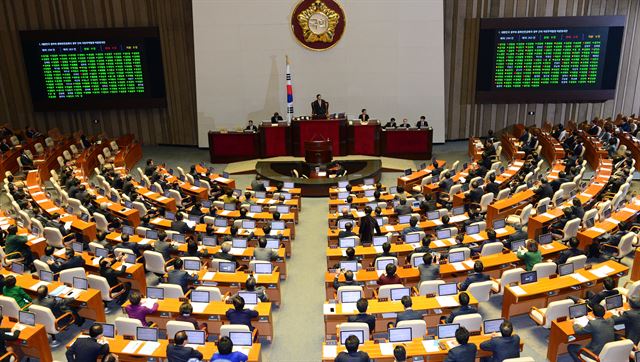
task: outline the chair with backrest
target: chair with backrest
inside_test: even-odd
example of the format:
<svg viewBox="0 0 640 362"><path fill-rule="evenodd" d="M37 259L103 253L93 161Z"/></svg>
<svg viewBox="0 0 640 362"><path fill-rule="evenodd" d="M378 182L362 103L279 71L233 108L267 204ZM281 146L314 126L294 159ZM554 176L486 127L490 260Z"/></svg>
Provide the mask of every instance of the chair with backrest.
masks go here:
<svg viewBox="0 0 640 362"><path fill-rule="evenodd" d="M28 311L34 314L36 323L44 326L45 330L52 338L50 345L51 348L55 348L60 346L60 342L56 338L57 335L71 325L75 320L73 315L71 312L67 312L56 318L50 308L38 305L31 305Z"/></svg>
<svg viewBox="0 0 640 362"><path fill-rule="evenodd" d="M422 320L407 320L403 321L399 321L396 325L396 328L411 328L412 339L422 339L427 333L427 328L426 321Z"/></svg>
<svg viewBox="0 0 640 362"><path fill-rule="evenodd" d="M511 215L507 217L507 223L525 226L528 224L528 221L533 209L533 205L531 204L527 204L521 211L519 215Z"/></svg>
<svg viewBox="0 0 640 362"><path fill-rule="evenodd" d="M250 332L250 330L248 326L243 324L223 324L220 328L220 333L219 337L229 337L231 331L232 332Z"/></svg>
<svg viewBox="0 0 640 362"><path fill-rule="evenodd" d="M478 313L471 313L473 314L460 315L455 317L452 323L456 324L460 324L461 327L465 327L469 332L480 332L482 329L483 320L482 316Z"/></svg>
<svg viewBox="0 0 640 362"><path fill-rule="evenodd" d="M559 300L549 303L546 308L538 308L534 306L530 309L529 315L532 320L537 324L549 330L553 321L561 317L569 317L569 307L575 303L570 299L562 299L564 300Z"/></svg>
<svg viewBox="0 0 640 362"><path fill-rule="evenodd" d="M460 247L456 248L453 248L449 250L449 254L453 253L460 252L462 251L464 254L464 258L465 260L470 258L471 256L471 249L467 247Z"/></svg>
<svg viewBox="0 0 640 362"><path fill-rule="evenodd" d="M115 328L117 335L126 336L130 336L135 337L137 334L137 327L144 327L141 321L137 319L133 318L123 317L117 317L114 322Z"/></svg>
<svg viewBox="0 0 640 362"><path fill-rule="evenodd" d="M467 291L469 293L479 302L484 302L489 301L490 295L492 289L493 283L491 280L480 282L476 282L472 283L468 286Z"/></svg>
<svg viewBox="0 0 640 362"><path fill-rule="evenodd" d="M386 285L382 285L378 288L377 293L378 300L379 299L390 299L390 294L392 289L400 288L404 288L404 285L400 284L388 284Z"/></svg>
<svg viewBox="0 0 640 362"><path fill-rule="evenodd" d="M4 296L0 295L0 307L4 316L8 317L15 321L18 321L19 313L21 309L14 298ZM23 308L24 310L28 309L29 304Z"/></svg>
<svg viewBox="0 0 640 362"><path fill-rule="evenodd" d="M145 262L145 270L153 273L157 275L163 275L167 272L166 268L170 261L166 261L161 253L155 251L147 250L143 252Z"/></svg>
<svg viewBox="0 0 640 362"><path fill-rule="evenodd" d="M176 206L181 207L183 206L182 202L183 202L182 196L180 194L177 190L170 189L169 192L169 197L174 199L176 203Z"/></svg>
<svg viewBox="0 0 640 362"><path fill-rule="evenodd" d="M509 285L520 281L520 275L526 271L522 268L515 268L513 269L505 270L499 279L494 279L493 281L492 292L496 294L504 294L504 288Z"/></svg>
<svg viewBox="0 0 640 362"><path fill-rule="evenodd" d="M337 299L338 303L342 303L342 292L350 292L359 291L360 293L360 298L364 297L364 291L362 286L340 286L337 291Z"/></svg>
<svg viewBox="0 0 640 362"><path fill-rule="evenodd" d="M570 220L565 224L565 225L562 231L562 241L566 241L572 237L576 237L580 226L581 219L579 218L575 218Z"/></svg>
<svg viewBox="0 0 640 362"><path fill-rule="evenodd" d="M180 286L176 284L160 283L155 287L162 288L164 291L164 296L165 298L176 299L184 297L184 293L181 287L182 286Z"/></svg>
<svg viewBox="0 0 640 362"><path fill-rule="evenodd" d="M82 278L86 279L87 275L85 269L82 267L74 267L76 268L72 268L60 271L59 276L59 281L62 283L72 286L73 284L73 278Z"/></svg>
<svg viewBox="0 0 640 362"><path fill-rule="evenodd" d="M587 256L585 255L579 255L568 258L565 263L573 263L574 267L574 271L579 269L584 268L585 265L587 260Z"/></svg>
<svg viewBox="0 0 640 362"><path fill-rule="evenodd" d="M33 261L36 272L37 273L39 274L40 271L46 271L51 272L50 266L45 262L42 261L38 259L34 259Z"/></svg>
<svg viewBox="0 0 640 362"><path fill-rule="evenodd" d="M510 189L508 188L507 188L499 191L498 194L495 199L498 200L502 200L508 198L510 193Z"/></svg>
<svg viewBox="0 0 640 362"><path fill-rule="evenodd" d="M603 244L605 251L609 253L616 261L620 262L626 256L632 253L635 249L633 245L637 239L637 237L634 232L629 232L622 236L618 245Z"/></svg>
<svg viewBox="0 0 640 362"><path fill-rule="evenodd" d="M557 267L557 265L553 262L542 262L535 264L532 269L532 271L536 271L537 274L537 278L540 279L545 278L551 275L556 273Z"/></svg>
<svg viewBox="0 0 640 362"><path fill-rule="evenodd" d="M484 213L485 212L486 212L488 207L491 203L493 201L494 197L493 193L487 193L482 196L480 202L480 211Z"/></svg>
<svg viewBox="0 0 640 362"><path fill-rule="evenodd" d="M398 266L398 259L395 257L380 257L376 259L376 265L377 267L378 261L392 261L394 265ZM382 264L386 265L385 263ZM384 270L383 268L382 270Z"/></svg>
<svg viewBox="0 0 640 362"><path fill-rule="evenodd" d="M46 240L48 245L52 246L55 248L64 248L65 237L63 237L59 229L51 227L45 227L43 231L43 236ZM72 234L68 234L67 238L76 237Z"/></svg>
<svg viewBox="0 0 640 362"><path fill-rule="evenodd" d="M492 242L483 244L481 251L480 256L487 256L501 253L503 249L503 245L502 242L498 241L496 242Z"/></svg>
<svg viewBox="0 0 640 362"><path fill-rule="evenodd" d="M209 292L209 300L212 301L222 301L222 294L219 288L218 287L202 286L198 286L194 289L197 291L205 291Z"/></svg>
<svg viewBox="0 0 640 362"><path fill-rule="evenodd" d="M96 226L96 228L100 231L108 231L109 227L109 224L105 216L97 212L93 214L93 215Z"/></svg>
<svg viewBox="0 0 640 362"><path fill-rule="evenodd" d="M441 280L427 280L429 281L424 281L420 282L418 289L419 291L419 295L422 296L433 295L437 295L438 291L438 285L443 284L445 284L445 281Z"/></svg>
<svg viewBox="0 0 640 362"><path fill-rule="evenodd" d="M634 346L632 341L628 339L622 339L624 340L610 342L606 344L598 355L586 348L587 347L580 349L580 353L578 354L580 361L587 362L601 362L628 361L631 352Z"/></svg>
<svg viewBox="0 0 640 362"><path fill-rule="evenodd" d="M111 288L106 278L99 275L95 275L89 274L87 276L89 287L92 289L100 290L99 291L105 306L105 312L110 313L113 309L108 306L108 304L121 295L126 292L124 285L125 284L119 283Z"/></svg>
<svg viewBox="0 0 640 362"><path fill-rule="evenodd" d="M365 341L369 340L370 338L370 332L369 327L367 323L355 322L345 322L344 323L340 323L337 327L338 331L343 332L355 331L362 332L364 336Z"/></svg>
<svg viewBox="0 0 640 362"><path fill-rule="evenodd" d="M190 322L180 321L171 320L166 322L166 335L168 340L173 340L175 334L181 331L195 330L194 324Z"/></svg>

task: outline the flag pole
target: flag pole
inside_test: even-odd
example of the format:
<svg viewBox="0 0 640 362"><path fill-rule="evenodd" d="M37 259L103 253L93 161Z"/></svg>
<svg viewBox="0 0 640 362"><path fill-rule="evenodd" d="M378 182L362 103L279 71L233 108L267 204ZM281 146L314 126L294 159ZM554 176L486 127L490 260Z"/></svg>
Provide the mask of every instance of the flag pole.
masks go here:
<svg viewBox="0 0 640 362"><path fill-rule="evenodd" d="M293 100L292 79L290 69L290 64L288 55L285 55L286 61L286 80L287 102L287 120L290 125L293 116Z"/></svg>

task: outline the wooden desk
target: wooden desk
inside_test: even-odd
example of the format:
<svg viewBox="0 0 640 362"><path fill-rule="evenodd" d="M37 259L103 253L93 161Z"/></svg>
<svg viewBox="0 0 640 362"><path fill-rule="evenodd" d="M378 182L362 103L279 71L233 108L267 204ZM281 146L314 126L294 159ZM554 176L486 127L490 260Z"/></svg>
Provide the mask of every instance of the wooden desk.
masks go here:
<svg viewBox="0 0 640 362"><path fill-rule="evenodd" d="M233 179L222 177L222 175L214 173L209 174L209 179L215 183L223 187L232 188L230 189L235 189L235 180ZM208 170L204 167L199 164L195 164L196 172L204 176L208 175Z"/></svg>
<svg viewBox="0 0 640 362"><path fill-rule="evenodd" d="M518 140L509 133L504 133L501 138L501 145L504 153L509 160L517 159L519 160L524 159L525 155L524 151L520 151L521 144Z"/></svg>
<svg viewBox="0 0 640 362"><path fill-rule="evenodd" d="M404 187L405 191L409 191L412 187L420 184L422 179L427 176L431 174L431 172L434 168L432 162L424 169L412 172L410 175L400 176L397 180L397 186ZM447 161L441 160L437 160L438 167L444 167Z"/></svg>
<svg viewBox="0 0 640 362"><path fill-rule="evenodd" d="M606 233L609 233L615 230L620 222L628 222L635 218L640 209L640 198L636 197L628 203L621 209L613 214L607 219L599 221L592 227L578 232L577 237L580 242L580 248L586 251L586 247L592 244L593 240L601 236Z"/></svg>
<svg viewBox="0 0 640 362"><path fill-rule="evenodd" d="M142 345L136 349L134 353L128 353L124 352L125 347L132 341L128 340L121 336L116 336L113 338L106 338L110 348L110 352L116 354L121 362L138 362L142 360L151 361L155 361L166 360L166 349L169 342L167 339L158 340L159 346L151 355L144 355L139 353L142 348ZM202 346L198 346L196 349L202 353L205 360L209 360L217 350L217 345L213 342L207 342ZM254 343L251 348L248 354L248 361L255 362L261 361L261 345L258 343ZM67 345L67 349L73 344L78 337L76 337Z"/></svg>
<svg viewBox="0 0 640 362"><path fill-rule="evenodd" d="M542 156L546 159L549 164L553 164L556 161L564 159L565 153L563 146L550 134L538 128L534 128L530 131L538 138L539 143L542 147Z"/></svg>
<svg viewBox="0 0 640 362"><path fill-rule="evenodd" d="M508 286L505 289L502 306L502 318L509 318L515 315L527 314L532 306L540 308L546 307L550 302L558 300L564 299L568 296L576 296L583 297L587 290L591 290L599 288L600 281L605 278L596 276L590 270L580 269L574 272L583 276L587 281L581 282L570 275L560 276L552 279L546 278L540 279L535 283L519 286L525 294L517 295L513 288ZM629 267L614 261L608 261L591 266L593 270L605 266L609 267L613 270L606 274L617 280L621 276L627 274Z"/></svg>
<svg viewBox="0 0 640 362"><path fill-rule="evenodd" d="M242 272L229 273L219 272L209 272L205 270L201 270L198 274L198 280L195 284L209 286L215 286L219 287L222 293L226 293L233 294L238 291L243 289L244 284L249 276L249 274ZM280 277L279 272L275 271L271 274L254 274L257 284L265 287L270 301L277 306L280 306L281 300Z"/></svg>
<svg viewBox="0 0 640 362"><path fill-rule="evenodd" d="M34 327L27 326L20 331L19 339L15 341L7 342L8 346L12 347L14 351L21 359L25 357L30 358L30 357L35 358L42 362L52 362L53 360L51 349L49 345L48 336L43 325L37 323ZM16 323L9 320L9 317L2 318L1 327L4 328L12 328Z"/></svg>
<svg viewBox="0 0 640 362"><path fill-rule="evenodd" d="M210 156L211 163L224 163L240 161L258 158L260 157L260 141L258 133L252 132L240 132L236 131L228 132L217 132L209 131L208 136Z"/></svg>
<svg viewBox="0 0 640 362"><path fill-rule="evenodd" d="M207 329L210 334L219 335L220 327L224 324L230 324L226 317L226 313L229 309L233 309L233 304L229 304L222 301L215 301L207 304L203 311L193 312L192 315L197 319L200 324L207 323ZM167 322L175 319L179 314L179 309L183 302L175 298L168 298L163 300L158 300L158 310L152 314L147 316L147 320L157 324L158 328L165 330ZM258 320L251 323L258 331L258 337L263 338L271 342L273 338L273 327L272 306L272 302L259 302L255 308L259 315ZM128 301L123 306L123 308L130 304ZM204 303L195 303L199 305Z"/></svg>
<svg viewBox="0 0 640 362"><path fill-rule="evenodd" d="M146 290L147 285L146 280L146 273L144 269L144 265L140 263L136 263L127 267L126 274L118 278L121 283L131 283L131 288L144 293ZM76 255L81 255L85 262L84 268L89 274L100 275L100 270L99 261L102 258L94 257L85 251L81 254L76 253ZM110 267L115 270L120 271L122 264L121 262L116 262ZM55 256L62 259L66 259L66 255L64 253L56 252Z"/></svg>
<svg viewBox="0 0 640 362"><path fill-rule="evenodd" d="M451 296L454 300L455 305L443 306L440 302L440 297L412 296L412 308L416 311L425 311L424 319L428 327L435 327L439 322L440 316L449 314L449 311L460 306L458 296ZM396 314L404 311L404 308L400 301L381 301L374 299L370 299L366 313L376 315L376 331L386 331L388 322L395 322ZM336 336L336 329L338 324L346 322L350 315L354 315L358 313L357 309L351 307L347 311L347 304L337 303L325 303L323 310L325 325L325 338ZM469 293L470 301L469 305L478 305L478 301ZM332 313L329 308L334 308ZM356 303L347 303L350 305Z"/></svg>
<svg viewBox="0 0 640 362"><path fill-rule="evenodd" d="M381 154L389 157L393 157L420 160L431 160L432 154L433 130L429 128L423 129L412 128L408 129L399 128L395 129L388 128L381 131Z"/></svg>
<svg viewBox="0 0 640 362"><path fill-rule="evenodd" d="M142 151L140 143L139 143L133 139L133 135L127 135L120 137L117 141L118 145L120 149L119 149L114 158L114 165L117 167L123 167L128 169L132 169L135 164L142 158Z"/></svg>
<svg viewBox="0 0 640 362"><path fill-rule="evenodd" d="M468 154L471 158L474 161L478 161L482 158L482 154L484 150L484 145L482 141L478 138L474 137L470 137L468 141Z"/></svg>
<svg viewBox="0 0 640 362"><path fill-rule="evenodd" d="M72 304L80 307L79 314L81 316L99 322L105 322L106 318L103 301L99 290L89 288L89 289L81 292ZM16 275L17 284L16 284L22 288L31 296L35 296L38 285L41 285L39 280L34 278L31 274ZM51 282L46 284L50 293L51 292L64 283L56 282ZM5 276L11 273L5 269L0 271Z"/></svg>

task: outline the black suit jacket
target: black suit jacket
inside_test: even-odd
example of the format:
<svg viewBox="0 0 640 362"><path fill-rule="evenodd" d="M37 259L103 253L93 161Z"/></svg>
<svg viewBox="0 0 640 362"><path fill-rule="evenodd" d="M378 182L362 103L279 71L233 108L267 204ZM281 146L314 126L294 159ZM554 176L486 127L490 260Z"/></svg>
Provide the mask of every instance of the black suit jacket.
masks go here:
<svg viewBox="0 0 640 362"><path fill-rule="evenodd" d="M370 215L364 215L360 220L360 227L359 231L360 235L359 235L362 243L371 243L373 238L374 234L380 234L381 232L380 228L376 220Z"/></svg>
<svg viewBox="0 0 640 362"><path fill-rule="evenodd" d="M328 112L329 105L327 101L321 100L319 105L318 100L316 100L312 102L312 115L316 116L325 117L327 116Z"/></svg>
<svg viewBox="0 0 640 362"><path fill-rule="evenodd" d="M56 318L60 317L65 311L67 302L63 300L58 300L52 296L47 296L41 299L37 298L32 301L34 305L38 305L50 309Z"/></svg>
<svg viewBox="0 0 640 362"><path fill-rule="evenodd" d="M66 352L66 357L69 362L96 362L100 356L103 356L109 353L109 344L99 344L95 338L78 338Z"/></svg>
<svg viewBox="0 0 640 362"><path fill-rule="evenodd" d="M188 226L186 222L182 221L173 221L170 229L178 232L182 234L184 234L188 233L192 231L190 227Z"/></svg>
<svg viewBox="0 0 640 362"><path fill-rule="evenodd" d="M337 362L367 362L371 361L367 353L362 351L358 351L351 353L349 353L345 351L343 351L338 354L334 361Z"/></svg>
<svg viewBox="0 0 640 362"><path fill-rule="evenodd" d="M126 274L126 267L124 264L119 271L117 271L110 267L108 268L100 268L100 275L104 277L107 281L110 287L113 287L121 282L117 278L123 275Z"/></svg>
<svg viewBox="0 0 640 362"><path fill-rule="evenodd" d="M584 328L574 325L575 334L578 335L591 334L591 341L585 346L597 355L599 354L606 343L611 342L615 340L614 320L612 319L595 318L597 319L590 320Z"/></svg>
<svg viewBox="0 0 640 362"><path fill-rule="evenodd" d="M189 282L197 281L197 276L190 276L186 271L180 270L171 270L168 274L167 283L180 285L182 289L186 294Z"/></svg>
<svg viewBox="0 0 640 362"><path fill-rule="evenodd" d="M469 306L461 306L460 308L453 310L446 320L447 323L452 323L456 316L471 314L476 313L478 312L476 308Z"/></svg>
<svg viewBox="0 0 640 362"><path fill-rule="evenodd" d="M75 255L77 256L75 256L64 261L56 268L51 267L53 271L56 272L77 267L84 267L85 265L84 259L80 256ZM57 269L58 270L53 270L53 269Z"/></svg>
<svg viewBox="0 0 640 362"><path fill-rule="evenodd" d="M358 313L360 314L349 316L348 318L348 322L354 322L367 323L369 327L370 333L373 333L375 329L375 325L376 319L374 315L370 315L366 313Z"/></svg>
<svg viewBox="0 0 640 362"><path fill-rule="evenodd" d="M449 350L445 362L471 362L475 361L477 349L476 345L472 343L468 343L466 344L457 346Z"/></svg>
<svg viewBox="0 0 640 362"><path fill-rule="evenodd" d="M493 357L492 355L491 361L496 362L501 362L506 359L512 358L516 358L520 357L520 339L518 335L513 335L508 337L495 337L481 343L480 348L481 350L493 352Z"/></svg>
<svg viewBox="0 0 640 362"><path fill-rule="evenodd" d="M500 185L495 182L490 182L485 185L485 192L488 193L493 193L495 197L496 196L497 196L500 190L499 186Z"/></svg>
<svg viewBox="0 0 640 362"><path fill-rule="evenodd" d="M625 324L625 334L626 338L632 340L636 346L640 340L640 309L632 309L624 312L618 317L614 317L615 324Z"/></svg>
<svg viewBox="0 0 640 362"><path fill-rule="evenodd" d="M202 359L203 357L202 353L190 347L183 346L179 346L174 344L169 344L166 349L167 359L172 362L187 362L190 358Z"/></svg>
<svg viewBox="0 0 640 362"><path fill-rule="evenodd" d="M6 341L11 341L16 340L19 338L20 332L19 330L14 331L12 335L10 328L0 328L0 355L4 355L7 351L6 346ZM2 362L7 362L9 361L8 357L6 360L2 360Z"/></svg>

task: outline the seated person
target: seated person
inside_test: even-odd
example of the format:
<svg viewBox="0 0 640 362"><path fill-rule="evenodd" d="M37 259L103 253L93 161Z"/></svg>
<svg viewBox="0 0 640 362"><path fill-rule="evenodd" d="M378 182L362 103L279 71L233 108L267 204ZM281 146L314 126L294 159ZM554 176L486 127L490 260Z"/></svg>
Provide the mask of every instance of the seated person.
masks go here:
<svg viewBox="0 0 640 362"><path fill-rule="evenodd" d="M433 237L431 234L426 234L422 239L421 241L421 245L415 248L413 252L416 253L424 253L431 252L430 245L431 242Z"/></svg>
<svg viewBox="0 0 640 362"><path fill-rule="evenodd" d="M65 270L78 267L85 267L85 262L84 258L80 255L76 255L74 249L67 247L65 250L65 257L67 258L58 264L54 264L50 265L51 270L56 273Z"/></svg>
<svg viewBox="0 0 640 362"><path fill-rule="evenodd" d="M637 296L631 296L628 300L629 305L630 309L623 312L618 316L613 316L616 325L621 324L625 324L625 338L632 340L636 346L640 340L640 298Z"/></svg>
<svg viewBox="0 0 640 362"><path fill-rule="evenodd" d="M501 336L494 336L489 340L484 341L480 345L480 349L484 351L488 351L493 353L492 357L486 357L480 360L483 362L501 362L507 359L520 357L520 337L517 335L513 335L513 326L510 321L506 320L500 325L500 332Z"/></svg>
<svg viewBox="0 0 640 362"><path fill-rule="evenodd" d="M576 336L585 335L591 335L591 341L584 347L592 352L597 356L606 344L615 340L615 331L614 327L615 323L613 318L604 318L605 312L605 308L599 304L592 305L593 314L595 318L588 321L588 323L583 327L574 323L573 327ZM573 360L578 362L583 360L579 357L580 351L583 347L581 344L568 344L567 350Z"/></svg>
<svg viewBox="0 0 640 362"><path fill-rule="evenodd" d="M183 270L183 266L184 262L181 258L178 258L173 262L174 268L168 272L167 281L168 284L174 284L179 285L182 289L185 294L189 288L189 284L194 282L198 280L198 274L190 275L187 271Z"/></svg>
<svg viewBox="0 0 640 362"><path fill-rule="evenodd" d="M454 226L456 225L450 224L450 219L449 215L443 215L441 219L442 224L437 226L436 227L435 229L436 231L452 227L456 227Z"/></svg>
<svg viewBox="0 0 640 362"><path fill-rule="evenodd" d="M405 362L407 361L406 350L404 346L400 345L396 345L394 348L393 353L395 362Z"/></svg>
<svg viewBox="0 0 640 362"><path fill-rule="evenodd" d="M13 347L5 345L7 341L13 341L18 340L21 332L18 328L13 333L11 328L0 328L0 356L4 355L8 352L14 352ZM4 359L0 360L0 362L10 362L14 360L9 357ZM2 310L0 312L0 323L3 319Z"/></svg>
<svg viewBox="0 0 640 362"><path fill-rule="evenodd" d="M466 279L463 282L459 283L459 289L462 291L466 291L467 289L472 283L485 281L490 280L490 276L483 273L484 267L482 261L476 260L474 263L474 272L468 275Z"/></svg>
<svg viewBox="0 0 640 362"><path fill-rule="evenodd" d="M251 182L251 190L255 192L256 191L260 192L261 191L266 191L266 188L263 182L261 182L261 177L260 175L256 175L255 180L254 178Z"/></svg>
<svg viewBox="0 0 640 362"><path fill-rule="evenodd" d="M235 262L235 256L229 253L232 247L232 242L230 241L224 241L221 246L221 247L220 251L213 254L212 257L215 259L220 259L224 260L233 261Z"/></svg>
<svg viewBox="0 0 640 362"><path fill-rule="evenodd" d="M390 251L391 247L391 243L387 241L381 246L382 250L382 253L377 255L376 257L376 261L378 258L385 257L397 257L397 254L395 253L391 253ZM374 266L375 264L375 259L374 261Z"/></svg>
<svg viewBox="0 0 640 362"><path fill-rule="evenodd" d="M118 278L126 276L126 272L127 266L123 264L121 265L120 270L116 270L111 267L115 261L124 261L126 256L124 253L114 260L109 258L105 258L101 259L99 263L100 267L99 271L100 275L106 279L111 289L121 284ZM120 286L112 290L113 293L119 293L123 287L125 291L117 297L115 299L118 304L121 305L126 301L129 292L131 288L131 283L127 282L123 284L124 286Z"/></svg>
<svg viewBox="0 0 640 362"><path fill-rule="evenodd" d="M182 234L186 234L191 232L193 231L191 227L185 222L183 220L183 215L180 211L175 214L175 219L171 224L171 230L176 231Z"/></svg>
<svg viewBox="0 0 640 362"><path fill-rule="evenodd" d="M474 343L468 343L470 335L469 331L464 327L459 327L455 333L456 341L458 344L456 347L452 348L448 351L447 356L444 362L470 362L475 361L476 357L477 347Z"/></svg>
<svg viewBox="0 0 640 362"><path fill-rule="evenodd" d="M423 230L421 227L417 226L418 222L418 218L414 216L412 216L409 222L409 226L404 228L402 231L403 236L409 233L414 232L418 232Z"/></svg>
<svg viewBox="0 0 640 362"><path fill-rule="evenodd" d="M466 291L459 293L459 299L460 307L452 311L450 315L446 319L446 323L452 323L456 316L465 315L469 314L478 313L477 309L475 307L469 306L470 298Z"/></svg>
<svg viewBox="0 0 640 362"><path fill-rule="evenodd" d="M65 355L68 362L73 362L96 361L100 360L100 356L107 356L109 353L109 344L102 338L103 328L100 323L94 323L89 330L89 338L77 338L73 344L66 351Z"/></svg>
<svg viewBox="0 0 640 362"><path fill-rule="evenodd" d="M238 351L233 351L233 343L229 337L224 336L220 338L217 344L218 350L211 358L210 362L245 362L248 360L248 356Z"/></svg>
<svg viewBox="0 0 640 362"><path fill-rule="evenodd" d="M223 202L224 203L234 204L238 202L237 198L233 195L233 190L231 189L227 189L223 195L219 197L219 200Z"/></svg>
<svg viewBox="0 0 640 362"><path fill-rule="evenodd" d="M554 262L559 265L566 263L568 259L572 257L581 255L585 255L583 251L579 247L579 240L575 237L571 237L568 242L570 248L562 251L561 250L559 257Z"/></svg>
<svg viewBox="0 0 640 362"><path fill-rule="evenodd" d="M193 236L189 236L188 235L186 245L187 243L187 251L182 255L190 257L207 258L209 257L208 250L204 249L202 252L198 250L199 246L196 240Z"/></svg>
<svg viewBox="0 0 640 362"><path fill-rule="evenodd" d="M41 306L50 309L57 320L66 313L71 312L75 320L75 324L79 326L84 323L84 318L79 316L77 308L71 307L69 304L76 300L73 298L68 298L60 299L49 295L47 286L41 285L37 290L36 298L32 302L32 304ZM61 320L66 324L71 321L67 318Z"/></svg>
<svg viewBox="0 0 640 362"><path fill-rule="evenodd" d="M384 129L389 128L397 128L397 124L395 118L392 117L388 122L384 124L382 128Z"/></svg>
<svg viewBox="0 0 640 362"><path fill-rule="evenodd" d="M593 309L593 305L599 304L607 297L619 294L619 292L616 288L616 283L613 278L609 277L605 277L602 281L604 289L599 292L595 293L591 291L587 291L585 295L587 299L582 299L573 297L569 297L577 303L581 303L586 301L589 307Z"/></svg>
<svg viewBox="0 0 640 362"><path fill-rule="evenodd" d="M158 307L158 303L157 302L150 308L140 304L142 298L140 292L136 291L132 291L129 296L129 300L130 304L125 307L125 311L129 318L137 319L141 321L143 326L148 326L151 324L146 321L146 316L153 313L157 311Z"/></svg>
<svg viewBox="0 0 640 362"><path fill-rule="evenodd" d="M270 302L264 286L257 286L257 279L253 276L249 276L245 283L245 290L241 291L251 292L255 292L258 298L262 302ZM231 300L236 297L240 295L238 291L231 296L224 299L227 300Z"/></svg>
<svg viewBox="0 0 640 362"><path fill-rule="evenodd" d="M22 308L28 304L32 302L32 298L19 286L16 285L17 281L14 275L8 275L4 280L3 295L10 298L14 299L20 308Z"/></svg>
<svg viewBox="0 0 640 362"><path fill-rule="evenodd" d="M354 322L367 323L369 327L370 334L374 333L375 327L376 319L374 315L366 313L368 308L368 300L365 298L361 298L357 301L356 306L359 313L355 315L348 316L348 322Z"/></svg>
<svg viewBox="0 0 640 362"><path fill-rule="evenodd" d="M246 131L257 132L258 130L257 126L255 126L252 120L249 120L247 125L244 130Z"/></svg>
<svg viewBox="0 0 640 362"><path fill-rule="evenodd" d="M33 262L33 255L28 244L27 245L28 239L27 235L17 235L18 229L17 225L10 225L7 230L8 231L8 235L5 240L4 245L4 251L8 259L13 259L22 258L25 260L23 262L25 266L31 266ZM20 255L16 254L12 255L11 254L15 253L20 253Z"/></svg>
<svg viewBox="0 0 640 362"><path fill-rule="evenodd" d="M169 260L172 254L177 253L178 249L175 247L171 241L167 241L167 233L163 230L159 230L157 234L158 238L153 245L154 250L162 255L165 261Z"/></svg>
<svg viewBox="0 0 640 362"><path fill-rule="evenodd" d="M350 270L346 270L348 271L344 272L345 281L341 282L339 281L339 277L342 273L342 271L338 271L335 276L334 278L333 285L335 290L337 291L339 287L344 286L360 286L364 285L360 282L354 280L354 273Z"/></svg>
<svg viewBox="0 0 640 362"><path fill-rule="evenodd" d="M521 248L517 251L516 256L525 263L525 267L526 271L531 271L534 265L541 262L542 260L541 252L538 249L538 243L534 240L527 240L526 244L526 248Z"/></svg>
<svg viewBox="0 0 640 362"><path fill-rule="evenodd" d="M369 356L366 352L358 351L359 343L360 345L359 339L355 335L351 335L346 339L345 343L346 351L340 352L337 356L334 361L337 362L369 362L370 360Z"/></svg>
<svg viewBox="0 0 640 362"><path fill-rule="evenodd" d="M352 247L350 247L345 250L345 256L341 257L341 261L357 261L359 264L360 259L356 256L355 249ZM341 264L338 263L334 264L333 269L339 269Z"/></svg>
<svg viewBox="0 0 640 362"><path fill-rule="evenodd" d="M351 236L356 236L356 234L352 231L353 227L353 223L352 222L348 222L344 224L345 229L344 230L340 230L340 231L338 234L338 238L350 237Z"/></svg>
<svg viewBox="0 0 640 362"><path fill-rule="evenodd" d="M175 334L173 339L173 343L169 343L166 348L166 355L168 360L174 362L185 362L189 361L193 359L199 360L203 358L203 354L196 349L184 345L187 340L187 335L184 331L180 331Z"/></svg>
<svg viewBox="0 0 640 362"><path fill-rule="evenodd" d="M427 252L422 256L423 264L419 265L418 268L420 275L420 281L437 280L441 278L439 273L440 269L438 264L433 264L434 258L433 253Z"/></svg>
<svg viewBox="0 0 640 362"><path fill-rule="evenodd" d="M206 323L202 323L202 325L199 325L197 319L192 315L193 311L192 305L188 302L185 302L180 305L178 314L175 318L176 321L180 321L185 322L192 323L195 329L202 329L206 330L207 326Z"/></svg>
<svg viewBox="0 0 640 362"><path fill-rule="evenodd" d="M343 207L341 210L341 212L339 216L338 214L337 220L348 219L352 220L355 219L354 215L351 213L347 207Z"/></svg>
<svg viewBox="0 0 640 362"><path fill-rule="evenodd" d="M421 313L412 309L412 300L410 296L405 296L401 297L401 302L404 308L403 312L397 314L396 320L396 324L401 321L412 320L423 320L423 313Z"/></svg>
<svg viewBox="0 0 640 362"><path fill-rule="evenodd" d="M401 279L396 273L397 268L396 265L390 263L386 265L385 270L385 274L382 274L377 281L378 286L379 285L398 284L402 284L402 280Z"/></svg>
<svg viewBox="0 0 640 362"><path fill-rule="evenodd" d="M397 215L407 215L412 213L412 207L409 205L407 205L407 201L404 197L399 200L399 202L398 206L396 206L394 210Z"/></svg>
<svg viewBox="0 0 640 362"><path fill-rule="evenodd" d="M274 249L267 248L267 239L264 237L260 237L258 240L258 246L254 249L253 256L254 260L263 261L274 261L278 260L278 251Z"/></svg>
<svg viewBox="0 0 640 362"><path fill-rule="evenodd" d="M230 309L226 312L226 316L231 324L239 324L248 326L252 332L254 328L251 323L251 319L258 318L259 314L257 311L249 309L245 309L245 300L239 296L232 299L233 304L234 308Z"/></svg>
<svg viewBox="0 0 640 362"><path fill-rule="evenodd" d="M480 187L481 182L478 179L471 184L471 190L470 190L465 193L466 199L471 203L475 204L479 204L483 195L485 194L484 190Z"/></svg>

